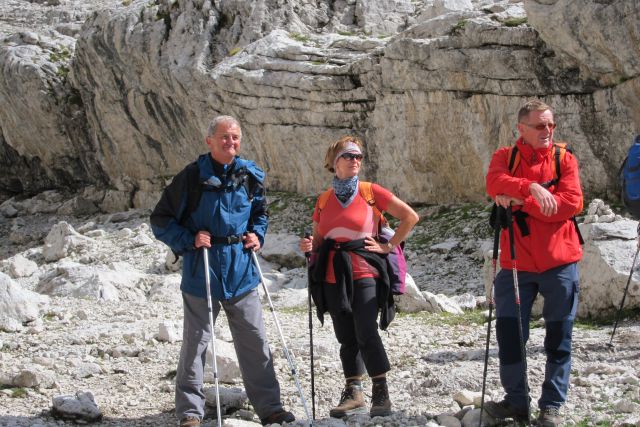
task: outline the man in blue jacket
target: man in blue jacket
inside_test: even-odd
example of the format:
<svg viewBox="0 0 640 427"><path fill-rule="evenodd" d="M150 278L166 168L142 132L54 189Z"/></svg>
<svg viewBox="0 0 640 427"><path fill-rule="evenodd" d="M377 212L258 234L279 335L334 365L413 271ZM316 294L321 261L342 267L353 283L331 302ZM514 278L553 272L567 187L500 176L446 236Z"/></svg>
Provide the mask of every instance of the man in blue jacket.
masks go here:
<svg viewBox="0 0 640 427"><path fill-rule="evenodd" d="M206 141L210 153L202 155L194 162L181 171L165 189L151 216L151 224L154 235L183 257L183 271L181 284L184 312L183 340L176 378L176 411L181 427L199 426L204 415L205 400L203 385L205 356L211 333L209 322L202 247L208 248L209 268L214 320L222 307L227 316L247 395L263 425L295 421L293 414L284 410L280 398L280 388L274 370L272 357L266 337L260 300L257 289L260 279L257 269L252 262L251 252L259 249L263 243L268 223L264 185L265 173L253 162L238 157L241 140L241 129L237 120L229 116L218 116L209 125Z"/></svg>

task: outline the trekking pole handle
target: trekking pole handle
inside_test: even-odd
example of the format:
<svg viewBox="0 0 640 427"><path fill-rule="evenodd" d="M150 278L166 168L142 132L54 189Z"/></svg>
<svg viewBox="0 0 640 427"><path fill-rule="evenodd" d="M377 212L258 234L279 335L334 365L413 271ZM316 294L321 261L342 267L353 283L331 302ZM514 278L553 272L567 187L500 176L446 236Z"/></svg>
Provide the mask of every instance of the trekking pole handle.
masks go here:
<svg viewBox="0 0 640 427"><path fill-rule="evenodd" d="M311 238L311 234L307 229L304 234L304 238L309 239ZM305 252L305 256L307 260L308 261L311 255L311 252Z"/></svg>

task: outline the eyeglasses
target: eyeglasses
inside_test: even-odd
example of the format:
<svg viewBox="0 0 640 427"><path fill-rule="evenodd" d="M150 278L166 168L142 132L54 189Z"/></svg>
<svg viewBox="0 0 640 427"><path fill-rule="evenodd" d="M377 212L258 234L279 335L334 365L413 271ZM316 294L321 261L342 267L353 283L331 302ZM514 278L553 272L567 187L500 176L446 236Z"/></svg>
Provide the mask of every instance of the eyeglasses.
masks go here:
<svg viewBox="0 0 640 427"><path fill-rule="evenodd" d="M363 159L363 155L362 154L346 153L345 153L340 156L340 157L346 160L356 160L360 161Z"/></svg>
<svg viewBox="0 0 640 427"><path fill-rule="evenodd" d="M542 131L548 128L549 128L549 132L555 129L557 125L554 123L539 124L533 125L521 122L523 124L528 127L532 128L538 131Z"/></svg>

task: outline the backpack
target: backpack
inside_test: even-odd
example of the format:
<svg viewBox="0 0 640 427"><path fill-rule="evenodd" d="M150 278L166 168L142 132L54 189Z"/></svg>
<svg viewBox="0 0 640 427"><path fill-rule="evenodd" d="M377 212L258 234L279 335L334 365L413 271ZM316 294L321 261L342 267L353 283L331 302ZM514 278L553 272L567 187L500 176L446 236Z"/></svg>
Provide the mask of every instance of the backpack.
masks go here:
<svg viewBox="0 0 640 427"><path fill-rule="evenodd" d="M561 176L561 165L567 152L571 152L566 142L553 142L552 153L554 160L552 164L553 178L550 180L539 185L547 189L558 184ZM516 145L512 145L509 149L508 157L509 161L508 167L511 175L514 175L521 161L521 154ZM525 219L529 215L519 210L514 212L513 216L521 232L522 236L526 236L530 234ZM581 245L585 244L579 228L576 217L574 214L571 219L575 226L576 231ZM490 219L490 225L494 229L497 216L497 205L494 203ZM583 201L581 198L579 207L576 210L576 215L583 210ZM506 228L506 224L502 224L502 228Z"/></svg>
<svg viewBox="0 0 640 427"><path fill-rule="evenodd" d="M392 294L397 295L401 295L405 293L407 268L406 259L404 253L404 240L389 253L387 257L391 271L389 271L390 286ZM390 227L383 213L375 205L375 201L372 189L372 183L360 181L358 188L359 194L367 203L373 209L374 217L378 218L378 234L377 238L380 242L385 243L391 240L394 235L394 230ZM331 196L335 191L331 188L323 192L318 199L318 208L320 212L323 209Z"/></svg>
<svg viewBox="0 0 640 427"><path fill-rule="evenodd" d="M628 153L620 168L619 177L621 188L621 198L625 207L628 211L636 220L640 220L640 135L637 135L634 139L633 145L629 148Z"/></svg>

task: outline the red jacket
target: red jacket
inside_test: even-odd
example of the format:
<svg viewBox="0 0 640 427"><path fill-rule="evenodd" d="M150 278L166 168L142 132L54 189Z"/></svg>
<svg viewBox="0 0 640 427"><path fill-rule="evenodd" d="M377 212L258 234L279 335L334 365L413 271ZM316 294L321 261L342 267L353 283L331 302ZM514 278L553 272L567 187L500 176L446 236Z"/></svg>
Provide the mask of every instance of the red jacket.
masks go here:
<svg viewBox="0 0 640 427"><path fill-rule="evenodd" d="M534 150L529 144L525 144L521 138L516 142L520 155L520 163L512 176L509 170L509 147L500 148L494 154L490 163L486 179L487 192L491 198L495 199L496 195L503 194L524 200L524 206L513 206L514 211L520 209L529 215L525 220L531 233L526 237L522 236L518 227L514 222L515 250L518 270L539 273L566 264L579 261L582 256L582 250L572 217L578 213L582 206L582 196L577 160L567 151L560 164L560 179L557 185L549 188L557 203L558 209L556 214L551 216L542 215L539 204L530 194L529 187L531 183L536 182L541 184L554 179L552 147ZM500 246L501 250L500 265L504 269L512 269L508 231L504 229L501 234Z"/></svg>

